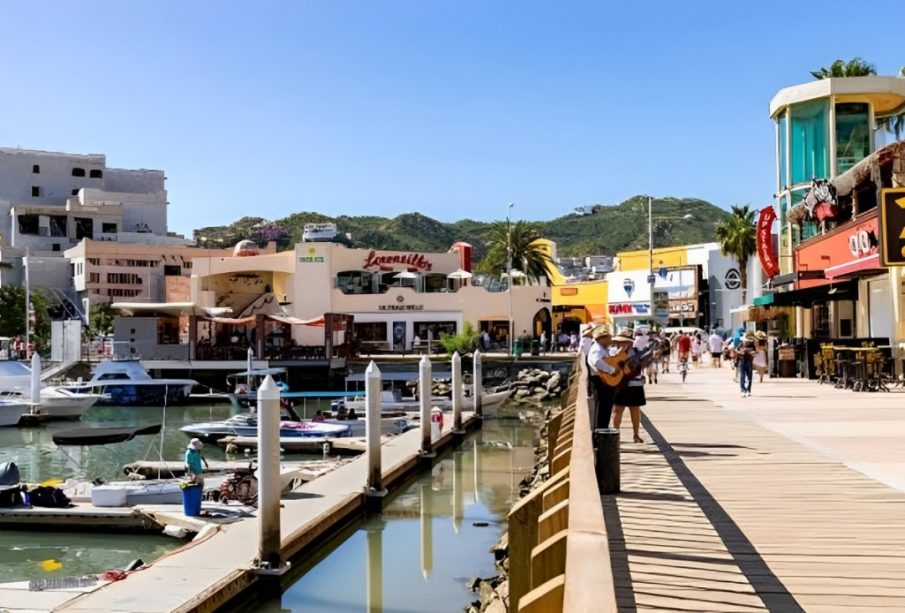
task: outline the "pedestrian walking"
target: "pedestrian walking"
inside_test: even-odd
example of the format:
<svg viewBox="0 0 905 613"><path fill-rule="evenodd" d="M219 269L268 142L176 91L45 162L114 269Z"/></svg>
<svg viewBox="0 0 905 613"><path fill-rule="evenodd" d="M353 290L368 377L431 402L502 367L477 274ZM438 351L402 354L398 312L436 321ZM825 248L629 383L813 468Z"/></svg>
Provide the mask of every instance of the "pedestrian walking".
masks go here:
<svg viewBox="0 0 905 613"><path fill-rule="evenodd" d="M699 368L701 365L701 360L703 352L703 343L701 338L699 334L696 334L693 339L691 343L691 347L692 361L695 367Z"/></svg>
<svg viewBox="0 0 905 613"><path fill-rule="evenodd" d="M747 335L741 339L741 343L737 351L738 363L738 376L742 397L751 396L752 381L753 375L753 363L755 351L755 339L753 335Z"/></svg>
<svg viewBox="0 0 905 613"><path fill-rule="evenodd" d="M545 331L542 331L539 338L540 348L540 352L542 355L546 352L547 336Z"/></svg>
<svg viewBox="0 0 905 613"><path fill-rule="evenodd" d="M723 339L714 329L708 339L708 344L711 356L711 366L715 368L720 368L720 359L723 352Z"/></svg>

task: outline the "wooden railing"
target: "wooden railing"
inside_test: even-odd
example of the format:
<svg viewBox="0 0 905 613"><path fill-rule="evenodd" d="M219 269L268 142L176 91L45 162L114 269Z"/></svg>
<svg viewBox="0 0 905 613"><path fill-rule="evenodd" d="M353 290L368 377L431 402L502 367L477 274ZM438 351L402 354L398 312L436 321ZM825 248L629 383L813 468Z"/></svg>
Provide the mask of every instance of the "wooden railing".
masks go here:
<svg viewBox="0 0 905 613"><path fill-rule="evenodd" d="M567 391L563 396L563 410L550 420L547 427L547 457L550 475L544 483L516 503L509 514L509 583L510 611L523 613L584 612L606 613L617 611L613 577L603 510L595 473L591 421L587 395L587 372L580 360L576 360Z"/></svg>

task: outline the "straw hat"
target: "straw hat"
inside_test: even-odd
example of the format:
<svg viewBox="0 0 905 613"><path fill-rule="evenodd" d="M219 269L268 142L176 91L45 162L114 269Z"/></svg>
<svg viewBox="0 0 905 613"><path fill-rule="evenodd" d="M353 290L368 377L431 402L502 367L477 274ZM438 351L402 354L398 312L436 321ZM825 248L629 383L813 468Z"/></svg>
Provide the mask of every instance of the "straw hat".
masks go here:
<svg viewBox="0 0 905 613"><path fill-rule="evenodd" d="M626 329L613 336L613 342L619 342L634 343L634 335L632 329Z"/></svg>
<svg viewBox="0 0 905 613"><path fill-rule="evenodd" d="M201 441L197 437L190 440L187 446L187 449L200 450L203 446Z"/></svg>
<svg viewBox="0 0 905 613"><path fill-rule="evenodd" d="M764 331L760 330L759 330L755 332L755 337L760 340L767 339L767 335Z"/></svg>
<svg viewBox="0 0 905 613"><path fill-rule="evenodd" d="M593 330L592 335L595 340L599 338L607 336L611 336L611 332L609 326L602 324L597 326Z"/></svg>
<svg viewBox="0 0 905 613"><path fill-rule="evenodd" d="M580 324L580 336L590 336L594 328L593 324L587 323L589 324Z"/></svg>

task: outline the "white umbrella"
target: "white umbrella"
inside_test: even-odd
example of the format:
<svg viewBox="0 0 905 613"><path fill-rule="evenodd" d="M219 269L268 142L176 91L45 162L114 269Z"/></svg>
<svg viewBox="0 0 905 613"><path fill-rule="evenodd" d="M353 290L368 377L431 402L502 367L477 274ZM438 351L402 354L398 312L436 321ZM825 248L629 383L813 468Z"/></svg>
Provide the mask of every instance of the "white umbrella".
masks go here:
<svg viewBox="0 0 905 613"><path fill-rule="evenodd" d="M407 271L403 271L394 275L394 279L414 279L419 278L417 274Z"/></svg>
<svg viewBox="0 0 905 613"><path fill-rule="evenodd" d="M510 273L503 272L501 276L505 277L509 274L514 278L524 277L528 276L526 274L521 271L517 269L513 269Z"/></svg>
<svg viewBox="0 0 905 613"><path fill-rule="evenodd" d="M471 273L460 268L451 273L447 275L447 278L463 280L464 279L469 279L473 277L472 273Z"/></svg>

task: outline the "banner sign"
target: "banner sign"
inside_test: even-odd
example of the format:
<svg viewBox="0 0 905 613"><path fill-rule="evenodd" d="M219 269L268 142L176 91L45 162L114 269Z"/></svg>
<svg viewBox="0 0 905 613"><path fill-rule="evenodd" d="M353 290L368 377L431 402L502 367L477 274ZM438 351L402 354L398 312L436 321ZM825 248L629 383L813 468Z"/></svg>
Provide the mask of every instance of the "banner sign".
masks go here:
<svg viewBox="0 0 905 613"><path fill-rule="evenodd" d="M779 265L772 238L772 225L776 218L775 212L772 206L768 206L761 210L757 223L756 234L756 242L759 259L766 275L771 278L778 275L780 271Z"/></svg>
<svg viewBox="0 0 905 613"><path fill-rule="evenodd" d="M883 266L905 266L905 188L893 188L891 189L883 189L881 193L881 207L879 227L881 262Z"/></svg>

